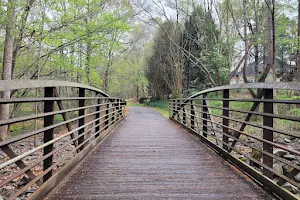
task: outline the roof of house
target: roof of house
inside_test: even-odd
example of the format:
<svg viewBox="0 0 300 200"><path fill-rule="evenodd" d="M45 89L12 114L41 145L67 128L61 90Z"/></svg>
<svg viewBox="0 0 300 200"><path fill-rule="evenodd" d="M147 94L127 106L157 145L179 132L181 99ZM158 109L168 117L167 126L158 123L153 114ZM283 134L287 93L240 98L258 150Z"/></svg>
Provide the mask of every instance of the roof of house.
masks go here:
<svg viewBox="0 0 300 200"><path fill-rule="evenodd" d="M248 64L246 68L246 75L253 75L257 74L255 72L255 62ZM259 73L263 71L264 70L263 57L261 57L260 59L259 57L258 63L259 61L258 70ZM239 75L243 75L243 67L241 70L235 73L235 76Z"/></svg>
<svg viewBox="0 0 300 200"><path fill-rule="evenodd" d="M248 64L246 68L246 75L253 75L257 74L255 72L255 62L251 62L253 63ZM263 72L264 68L265 70L266 64L263 63L263 57L260 57L258 60L258 71L259 73ZM283 65L287 66L294 67L294 65L291 65L286 62L281 60L282 59L276 58L276 63L277 67L283 64ZM234 77L237 76L242 76L243 74L243 68L241 68L241 70L236 72L234 75Z"/></svg>

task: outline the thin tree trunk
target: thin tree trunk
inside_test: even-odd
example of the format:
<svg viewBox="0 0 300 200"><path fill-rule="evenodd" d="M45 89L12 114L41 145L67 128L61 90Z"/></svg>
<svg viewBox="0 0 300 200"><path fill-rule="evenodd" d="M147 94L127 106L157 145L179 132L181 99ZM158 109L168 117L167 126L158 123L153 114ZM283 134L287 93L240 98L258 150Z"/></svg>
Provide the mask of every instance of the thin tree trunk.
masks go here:
<svg viewBox="0 0 300 200"><path fill-rule="evenodd" d="M40 57L42 49L42 40L44 28L45 16L45 6L44 4L42 5L43 9L43 13L41 27L41 33L38 40L38 44L37 61L37 80L41 79L40 78L41 66L41 61ZM36 147L38 144L38 135L35 135L34 138L34 146ZM38 102L35 102L35 107L34 107L36 116L38 113ZM39 120L35 119L34 130L37 130L38 128L38 121ZM36 97L38 97L39 90L37 87L36 92Z"/></svg>
<svg viewBox="0 0 300 200"><path fill-rule="evenodd" d="M248 63L249 51L249 44L247 30L248 23L247 18L246 12L247 4L247 0L243 0L243 8L244 26L244 42L245 48L244 46L245 55L244 59L243 74L243 79L245 83L247 83L249 82L247 78L246 72ZM256 94L255 93L252 89L248 89L249 92L253 98L256 98Z"/></svg>
<svg viewBox="0 0 300 200"><path fill-rule="evenodd" d="M298 20L297 35L298 36L297 41L298 46L297 49L297 55L296 57L297 61L296 59L297 71L296 78L299 83L300 81L300 49L299 51L300 45L300 0L298 0Z"/></svg>
<svg viewBox="0 0 300 200"><path fill-rule="evenodd" d="M15 67L16 62L19 51L20 50L22 41L24 36L24 32L25 30L28 17L33 4L36 1L34 0L28 0L25 8L21 18L21 25L19 29L19 33L18 37L14 39L14 48L12 62L12 77L13 79L13 74ZM31 37L33 34L32 32L32 34Z"/></svg>
<svg viewBox="0 0 300 200"><path fill-rule="evenodd" d="M248 63L248 56L249 52L248 54L249 48L248 43L247 28L247 24L246 11L247 1L245 0L243 0L243 9L244 25L243 24L244 32L244 46L245 56L243 70L243 78L245 83L249 83L248 82L246 74L246 71Z"/></svg>
<svg viewBox="0 0 300 200"><path fill-rule="evenodd" d="M14 45L14 39L13 35L15 12L14 4L14 0L8 0L7 5L8 5L7 10L7 19L5 40L3 58L3 64L2 79L5 80L11 80L12 76L12 65ZM1 104L0 107L0 120L7 120L9 117L9 104ZM0 140L4 140L7 139L8 131L8 126L0 126ZM10 98L11 91L3 91L1 95L2 98Z"/></svg>

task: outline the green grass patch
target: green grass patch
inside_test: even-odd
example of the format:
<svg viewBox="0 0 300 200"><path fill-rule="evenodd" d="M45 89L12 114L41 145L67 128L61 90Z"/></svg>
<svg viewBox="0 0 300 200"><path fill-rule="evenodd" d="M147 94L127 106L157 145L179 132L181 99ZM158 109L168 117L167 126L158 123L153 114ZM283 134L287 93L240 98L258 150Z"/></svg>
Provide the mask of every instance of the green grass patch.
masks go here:
<svg viewBox="0 0 300 200"><path fill-rule="evenodd" d="M54 122L57 123L64 121L63 118L63 116L61 115L55 115L54 118Z"/></svg>
<svg viewBox="0 0 300 200"><path fill-rule="evenodd" d="M31 121L22 122L13 124L9 126L9 132L8 137L11 138L22 134L30 131L34 130L35 124L35 120L31 120ZM37 127L38 129L42 128L43 121L41 120L37 120Z"/></svg>

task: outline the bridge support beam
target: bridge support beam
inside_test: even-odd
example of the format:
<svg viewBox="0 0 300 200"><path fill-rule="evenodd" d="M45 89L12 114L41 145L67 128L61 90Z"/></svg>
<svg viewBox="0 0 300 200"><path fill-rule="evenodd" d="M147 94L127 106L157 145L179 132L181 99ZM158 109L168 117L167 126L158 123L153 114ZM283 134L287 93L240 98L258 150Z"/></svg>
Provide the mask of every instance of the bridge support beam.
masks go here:
<svg viewBox="0 0 300 200"><path fill-rule="evenodd" d="M273 102L264 102L264 104L263 109L264 113L273 114L274 107ZM263 125L266 126L273 128L274 121L272 116L263 116ZM272 130L264 129L263 130L263 139L273 142L273 132ZM273 168L273 158L267 155L263 154L263 164L271 168ZM264 99L268 99L267 100L273 99L273 89L264 89ZM273 154L273 146L264 142L263 145L263 150L272 154ZM263 170L263 174L270 178L273 178L273 173L268 170L264 168Z"/></svg>
<svg viewBox="0 0 300 200"><path fill-rule="evenodd" d="M177 119L180 123L180 113L179 115L180 109L180 100L177 100L176 107Z"/></svg>
<svg viewBox="0 0 300 200"><path fill-rule="evenodd" d="M103 129L107 130L108 129L109 119L110 106L109 99L107 99L106 102L107 103L106 107L105 116L105 120L104 124L105 128Z"/></svg>
<svg viewBox="0 0 300 200"><path fill-rule="evenodd" d="M44 131L44 143L46 143L54 139L54 128L51 128L51 129ZM46 100L44 103L44 113L51 112L55 111L54 110L54 101L52 100ZM45 171L53 165L53 155L51 155L43 161L43 171ZM46 127L50 126L54 124L54 115L44 116L44 127ZM54 97L54 87L45 87L44 91L44 95L46 98L49 97ZM44 148L44 156L53 151L53 143L49 145L45 147ZM43 176L43 182L46 182L52 175L52 168L50 171Z"/></svg>
<svg viewBox="0 0 300 200"><path fill-rule="evenodd" d="M99 132L100 128L100 122L101 124L100 119L100 111L101 113L100 109L100 105L102 102L103 101L99 98L98 100L97 98L97 103L98 105L96 107L96 112L97 112L95 116L95 120L97 120L95 123L95 133L98 133L94 136L97 137L101 134L96 132ZM99 96L100 98L100 93ZM97 94L96 96L98 96Z"/></svg>
<svg viewBox="0 0 300 200"><path fill-rule="evenodd" d="M226 134L228 135L229 133L229 128L228 130L229 124L229 100L225 100L225 99L229 99L229 91L230 90L227 89L223 90L223 117L222 121L223 125L223 134L224 132L223 137L223 149L227 151L228 151L228 145L229 147L228 141L229 143L228 136L225 135Z"/></svg>
<svg viewBox="0 0 300 200"><path fill-rule="evenodd" d="M191 116L190 115L191 119L191 129L194 130L195 128L195 111L194 106L193 102L194 104L193 100L189 101L191 102L191 114L190 112Z"/></svg>
<svg viewBox="0 0 300 200"><path fill-rule="evenodd" d="M78 139L78 145L79 145L84 142L84 135L81 134L85 133L84 132L84 127L82 128L78 131L78 135L82 135L83 136L79 137ZM83 126L85 122L85 118L83 117L78 120L78 127L79 127ZM85 97L85 89L83 88L79 88L79 97ZM83 99L79 99L79 107L84 107L85 103L85 100ZM79 117L84 116L85 114L85 109L80 109L79 112ZM85 146L82 146L78 149L81 151L84 147Z"/></svg>
<svg viewBox="0 0 300 200"><path fill-rule="evenodd" d="M206 101L206 94L203 94L202 107L202 112L203 124L202 122L203 126L203 136L206 137L207 137L207 133L208 129L207 125L208 123L207 121L208 117L208 109Z"/></svg>
<svg viewBox="0 0 300 200"><path fill-rule="evenodd" d="M182 110L183 109L182 113L183 111L183 116L182 121L183 119L183 124L186 125L186 111L185 106L187 105L183 105L183 106Z"/></svg>

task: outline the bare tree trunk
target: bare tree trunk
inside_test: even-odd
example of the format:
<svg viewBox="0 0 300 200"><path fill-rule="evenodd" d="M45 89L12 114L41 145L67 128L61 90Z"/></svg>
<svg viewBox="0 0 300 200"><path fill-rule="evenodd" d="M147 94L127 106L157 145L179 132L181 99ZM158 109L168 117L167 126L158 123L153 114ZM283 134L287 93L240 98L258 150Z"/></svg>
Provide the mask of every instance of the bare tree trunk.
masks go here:
<svg viewBox="0 0 300 200"><path fill-rule="evenodd" d="M103 88L104 92L108 92L108 89L109 77L112 64L111 62L113 61L111 61L112 57L112 52L110 48L108 55L108 61L106 65L106 69L104 75Z"/></svg>
<svg viewBox="0 0 300 200"><path fill-rule="evenodd" d="M276 72L274 63L275 57L275 28L274 10L275 12L274 0L266 0L267 11L268 21L267 30L268 30L267 53L268 57L267 58L267 66L266 68L260 77L259 76L258 82L264 82L268 75L271 69L273 73L273 81L276 81Z"/></svg>
<svg viewBox="0 0 300 200"><path fill-rule="evenodd" d="M7 14L7 18L6 31L4 48L3 59L3 64L2 79L5 80L11 80L12 76L12 65L14 45L14 39L13 35L15 11L14 4L14 0L8 0ZM9 117L9 104L1 104L0 107L0 120L7 120ZM0 140L4 140L7 138L8 132L8 126L0 126ZM10 98L11 91L3 91L1 95L2 98Z"/></svg>
<svg viewBox="0 0 300 200"><path fill-rule="evenodd" d="M249 51L247 32L247 24L246 11L247 1L245 0L243 0L243 9L244 25L244 46L245 56L243 70L243 78L245 83L249 83L248 82L246 74L246 70L248 62L247 63L248 59L248 51Z"/></svg>
<svg viewBox="0 0 300 200"><path fill-rule="evenodd" d="M259 71L259 47L257 43L257 41L255 41L256 44L254 45L255 55L255 82L257 82ZM257 7L260 5L256 5L260 3L255 1L254 3L255 9L254 8L255 16L255 26L254 31L255 29L255 34L258 35L259 33L259 20ZM257 93L258 95L258 92Z"/></svg>
<svg viewBox="0 0 300 200"><path fill-rule="evenodd" d="M297 41L298 45L296 59L297 72L296 77L297 81L300 82L300 52L299 48L300 44L300 0L298 0L298 18L297 37L298 35Z"/></svg>
<svg viewBox="0 0 300 200"><path fill-rule="evenodd" d="M85 20L86 24L86 32L87 36L86 43L86 67L85 69L87 82L89 86L91 83L90 79L91 65L91 56L92 50L91 37L89 25L90 18L88 17L87 16ZM87 4L87 8L88 14L90 11L90 5L89 0Z"/></svg>
<svg viewBox="0 0 300 200"><path fill-rule="evenodd" d="M275 28L274 9L275 5L274 4L274 0L267 0L266 3L267 3L268 11L268 53L267 68L268 68L272 69L273 77L273 82L276 82L276 77L275 58Z"/></svg>
<svg viewBox="0 0 300 200"><path fill-rule="evenodd" d="M246 71L248 63L249 51L249 45L247 29L248 23L246 12L247 6L247 0L243 0L243 8L244 26L244 43L245 47L244 48L245 54L244 58L243 75L243 79L245 83L246 83L250 82L248 81ZM249 92L254 99L256 96L255 92L251 89L248 89Z"/></svg>
<svg viewBox="0 0 300 200"><path fill-rule="evenodd" d="M17 38L14 39L14 48L12 62L12 79L13 77L13 72L15 68L16 61L19 51L21 47L21 44L23 40L25 30L28 17L33 4L36 1L34 0L27 0L27 3L24 9L24 11L21 17L21 25L19 29L19 33ZM34 31L31 35L32 37L33 35Z"/></svg>
<svg viewBox="0 0 300 200"><path fill-rule="evenodd" d="M38 44L37 61L37 77L38 81L40 79L41 65L41 59L40 59L42 48L42 39L44 30L45 14L45 4L42 3L43 13L41 27L41 33L38 39ZM35 135L34 138L34 146L36 147L38 144L38 135ZM38 114L38 102L35 102L34 110L36 115ZM37 130L38 128L38 119L35 119L34 130ZM36 88L36 97L38 97L39 90L40 89Z"/></svg>
<svg viewBox="0 0 300 200"><path fill-rule="evenodd" d="M276 50L275 43L275 0L268 0L266 2L269 9L268 16L268 36L269 40L268 41L269 46L268 49L268 59L267 68L270 67L268 68L272 69L273 74L272 81L275 82L276 82L276 74L275 55ZM278 105L274 104L274 114L277 114L278 112L277 106ZM277 94L277 92L275 88L273 91L273 98L276 98ZM277 126L276 122L275 120L274 124L275 128Z"/></svg>

